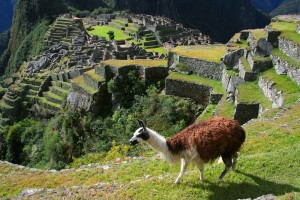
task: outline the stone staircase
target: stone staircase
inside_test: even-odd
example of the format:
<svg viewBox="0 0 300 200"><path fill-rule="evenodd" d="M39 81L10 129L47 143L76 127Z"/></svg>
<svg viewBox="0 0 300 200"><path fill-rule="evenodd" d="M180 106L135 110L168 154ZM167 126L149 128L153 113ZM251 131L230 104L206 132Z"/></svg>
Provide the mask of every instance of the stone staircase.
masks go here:
<svg viewBox="0 0 300 200"><path fill-rule="evenodd" d="M60 42L61 42L69 45L72 41L72 38L81 34L79 23L74 19L70 18L57 18L55 22L51 25L45 36L45 40L49 46L50 45L56 44Z"/></svg>
<svg viewBox="0 0 300 200"><path fill-rule="evenodd" d="M67 82L56 80L58 81L52 81L48 91L43 92L41 97L38 97L38 104L42 106L48 113L54 113L58 111L62 110L63 107L66 99L71 87L71 84Z"/></svg>

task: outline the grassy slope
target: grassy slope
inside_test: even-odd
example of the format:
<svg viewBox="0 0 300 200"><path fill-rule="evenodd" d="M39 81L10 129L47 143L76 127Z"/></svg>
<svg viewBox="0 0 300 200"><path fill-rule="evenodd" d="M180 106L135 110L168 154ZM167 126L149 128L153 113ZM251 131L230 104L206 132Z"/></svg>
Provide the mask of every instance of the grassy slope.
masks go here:
<svg viewBox="0 0 300 200"><path fill-rule="evenodd" d="M138 59L136 60L111 60L103 61L102 63L105 65L109 65L117 67L122 67L132 65L147 67L165 66L167 66L167 61L165 60L154 60Z"/></svg>
<svg viewBox="0 0 300 200"><path fill-rule="evenodd" d="M294 42L299 45L300 45L300 35L295 32L298 23L294 22L280 21L275 21L270 24L273 30L283 31L282 32L280 36L281 37L286 38Z"/></svg>
<svg viewBox="0 0 300 200"><path fill-rule="evenodd" d="M92 35L96 35L100 37L104 37L108 40L109 40L109 36L108 36L107 32L112 31L114 32L115 40L123 40L131 38L127 35L121 30L108 26L93 26L94 30L90 31L87 32Z"/></svg>
<svg viewBox="0 0 300 200"><path fill-rule="evenodd" d="M142 160L131 160L126 163L118 165L111 165L111 168L104 170L98 166L85 169L79 169L59 172L39 171L30 171L27 169L20 169L6 164L0 163L0 183L0 196L9 196L18 194L25 188L56 188L55 192L44 192L32 196L37 199L54 197L55 198L67 197L72 198L85 198L134 199L227 199L252 198L271 193L277 196L284 196L278 199L299 199L300 195L300 161L298 157L300 153L299 143L300 139L300 127L299 122L300 104L299 102L288 110L280 110L281 116L275 119L267 119L263 118L255 120L244 126L247 134L247 138L241 153L237 169L237 173L229 172L222 183L218 186L215 181L223 169L223 166L215 163L206 165L205 170L206 181L203 183L198 180L199 173L195 166L190 166L181 184L176 185L172 184L179 171L179 165L169 165L154 158L146 158ZM71 188L71 186L81 186L77 188ZM107 183L97 185L97 183Z"/></svg>
<svg viewBox="0 0 300 200"><path fill-rule="evenodd" d="M221 59L224 55L226 51L226 46L224 45L199 45L195 46L178 46L171 51L182 56L199 58L200 59L206 60L218 63L221 63Z"/></svg>

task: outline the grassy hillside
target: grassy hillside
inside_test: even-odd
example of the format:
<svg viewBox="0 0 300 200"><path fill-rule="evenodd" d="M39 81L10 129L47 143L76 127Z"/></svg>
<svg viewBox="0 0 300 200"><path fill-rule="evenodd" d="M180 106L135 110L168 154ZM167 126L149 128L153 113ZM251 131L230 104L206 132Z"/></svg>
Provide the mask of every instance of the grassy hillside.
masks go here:
<svg viewBox="0 0 300 200"><path fill-rule="evenodd" d="M61 171L45 171L13 166L5 163L0 163L0 196L7 197L17 195L26 188L45 188L30 197L34 199L47 198L78 198L139 199L236 199L253 198L267 194L273 194L279 197L278 199L300 199L300 162L299 158L300 150L300 128L299 123L300 101L288 109L273 110L264 117L250 122L244 126L247 134L247 138L240 155L236 173L231 171L220 185L216 185L216 180L223 169L223 165L215 163L205 165L205 182L200 182L199 173L195 166L190 166L181 184L175 185L173 183L179 171L179 165L169 165L155 156L140 158L127 158L119 159L106 163L99 163Z"/></svg>

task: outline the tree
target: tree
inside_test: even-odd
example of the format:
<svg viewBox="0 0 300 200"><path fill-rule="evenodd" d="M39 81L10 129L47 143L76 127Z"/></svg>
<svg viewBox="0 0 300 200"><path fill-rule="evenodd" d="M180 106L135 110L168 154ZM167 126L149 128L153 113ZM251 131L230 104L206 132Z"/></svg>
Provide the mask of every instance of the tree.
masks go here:
<svg viewBox="0 0 300 200"><path fill-rule="evenodd" d="M109 39L112 40L114 40L115 36L113 31L108 31L107 34L109 35Z"/></svg>

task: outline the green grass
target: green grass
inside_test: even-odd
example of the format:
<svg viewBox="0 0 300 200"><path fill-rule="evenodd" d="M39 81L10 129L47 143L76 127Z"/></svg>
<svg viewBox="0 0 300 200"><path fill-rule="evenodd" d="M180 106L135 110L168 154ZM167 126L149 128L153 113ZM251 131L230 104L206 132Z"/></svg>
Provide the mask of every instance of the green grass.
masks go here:
<svg viewBox="0 0 300 200"><path fill-rule="evenodd" d="M92 78L92 79L97 81L100 82L105 82L105 78L95 73L95 69L91 69L93 70L89 70L88 72L85 72L85 74Z"/></svg>
<svg viewBox="0 0 300 200"><path fill-rule="evenodd" d="M241 57L240 59L244 67L247 72L252 72L252 70L248 61L245 57Z"/></svg>
<svg viewBox="0 0 300 200"><path fill-rule="evenodd" d="M226 70L226 72L229 76L234 77L234 76L238 76L238 72L234 70Z"/></svg>
<svg viewBox="0 0 300 200"><path fill-rule="evenodd" d="M61 108L61 105L59 104L57 104L53 102L48 101L45 97L39 97L39 100L43 103L48 104L52 106L57 108Z"/></svg>
<svg viewBox="0 0 300 200"><path fill-rule="evenodd" d="M103 61L102 64L104 65L108 65L116 67L121 67L133 65L137 66L148 67L152 67L167 66L167 60L152 60L138 59L136 60L111 60Z"/></svg>
<svg viewBox="0 0 300 200"><path fill-rule="evenodd" d="M209 104L205 109L202 114L198 117L197 121L200 122L200 121L204 121L213 117L213 114L215 110L217 105L213 104Z"/></svg>
<svg viewBox="0 0 300 200"><path fill-rule="evenodd" d="M237 166L237 173L229 171L221 184L217 184L216 180L224 168L223 164L210 163L205 165L205 182L200 182L199 177L199 171L195 166L190 165L181 183L176 185L172 184L180 170L179 164L169 166L166 162L153 158L145 158L141 160L128 159L126 163L110 164L110 168L106 170L101 169L101 164L94 167L80 168L67 171L54 172L38 170L32 172L27 168L20 168L0 162L0 197L9 198L18 195L24 188L37 188L56 189L52 192L41 192L30 197L34 199L58 199L64 197L72 199L183 199L231 200L253 198L272 193L280 199L300 199L300 162L299 158L300 150L300 126L299 121L300 101L287 110L281 110L280 118L272 119L256 119L245 125L246 139L241 151ZM100 183L105 183L102 187Z"/></svg>
<svg viewBox="0 0 300 200"><path fill-rule="evenodd" d="M291 40L297 44L300 45L300 36L297 32L296 34L296 28L298 24L299 23L294 22L290 22L276 21L270 24L273 30L281 31L280 37L282 37Z"/></svg>
<svg viewBox="0 0 300 200"><path fill-rule="evenodd" d="M267 97L264 96L263 92L259 87L257 81L253 82L247 82L244 84L242 84L238 85L238 93L237 98L238 102L247 103L259 103L266 109L272 108L272 104L271 101L269 101Z"/></svg>
<svg viewBox="0 0 300 200"><path fill-rule="evenodd" d="M166 78L171 79L172 79L184 81L198 84L203 85L209 86L209 87L213 88L213 92L215 93L224 94L225 92L223 87L221 83L221 82L206 78L196 75L197 74L185 75L180 73L174 72L173 72Z"/></svg>
<svg viewBox="0 0 300 200"><path fill-rule="evenodd" d="M131 38L127 35L121 30L108 26L94 26L93 29L95 29L87 32L92 35L96 35L100 37L104 37L108 40L109 40L109 36L108 36L107 32L112 31L114 32L115 40L124 40L129 39Z"/></svg>
<svg viewBox="0 0 300 200"><path fill-rule="evenodd" d="M273 49L272 54L273 55L277 56L283 60L287 61L289 64L295 67L300 68L300 63L296 61L280 51L279 49Z"/></svg>
<svg viewBox="0 0 300 200"><path fill-rule="evenodd" d="M300 87L293 81L287 76L283 75L279 75L276 73L274 68L272 68L262 73L262 75L265 79L274 81L276 83L275 88L280 91L283 91L284 100L284 104L285 106L289 106L299 99L300 97Z"/></svg>
<svg viewBox="0 0 300 200"><path fill-rule="evenodd" d="M232 50L235 50L243 48L245 48L249 47L246 40L240 40L240 33L236 33L229 41L228 43L230 47L228 47ZM238 43L234 42L237 40L241 41Z"/></svg>
<svg viewBox="0 0 300 200"><path fill-rule="evenodd" d="M249 30L252 34L254 41L257 41L262 38L267 38L267 32L263 29L251 29L253 30Z"/></svg>
<svg viewBox="0 0 300 200"><path fill-rule="evenodd" d="M218 116L224 117L227 118L233 118L234 114L234 105L233 101L232 103L227 101L226 98L228 96L224 95L219 103L216 108L215 114Z"/></svg>
<svg viewBox="0 0 300 200"><path fill-rule="evenodd" d="M150 48L144 49L148 52L157 52L161 54L166 54L166 55L170 52L168 50L163 48L164 47L156 47L154 48Z"/></svg>
<svg viewBox="0 0 300 200"><path fill-rule="evenodd" d="M86 91L91 94L93 94L97 92L97 90L96 90L90 86L85 83L83 77L84 76L79 76L77 77L73 79L72 78L72 82L82 88Z"/></svg>
<svg viewBox="0 0 300 200"><path fill-rule="evenodd" d="M196 58L214 62L217 63L221 63L221 59L224 55L226 52L226 46L224 45L197 45L193 46L178 46L171 51L181 56L189 57L192 58Z"/></svg>

